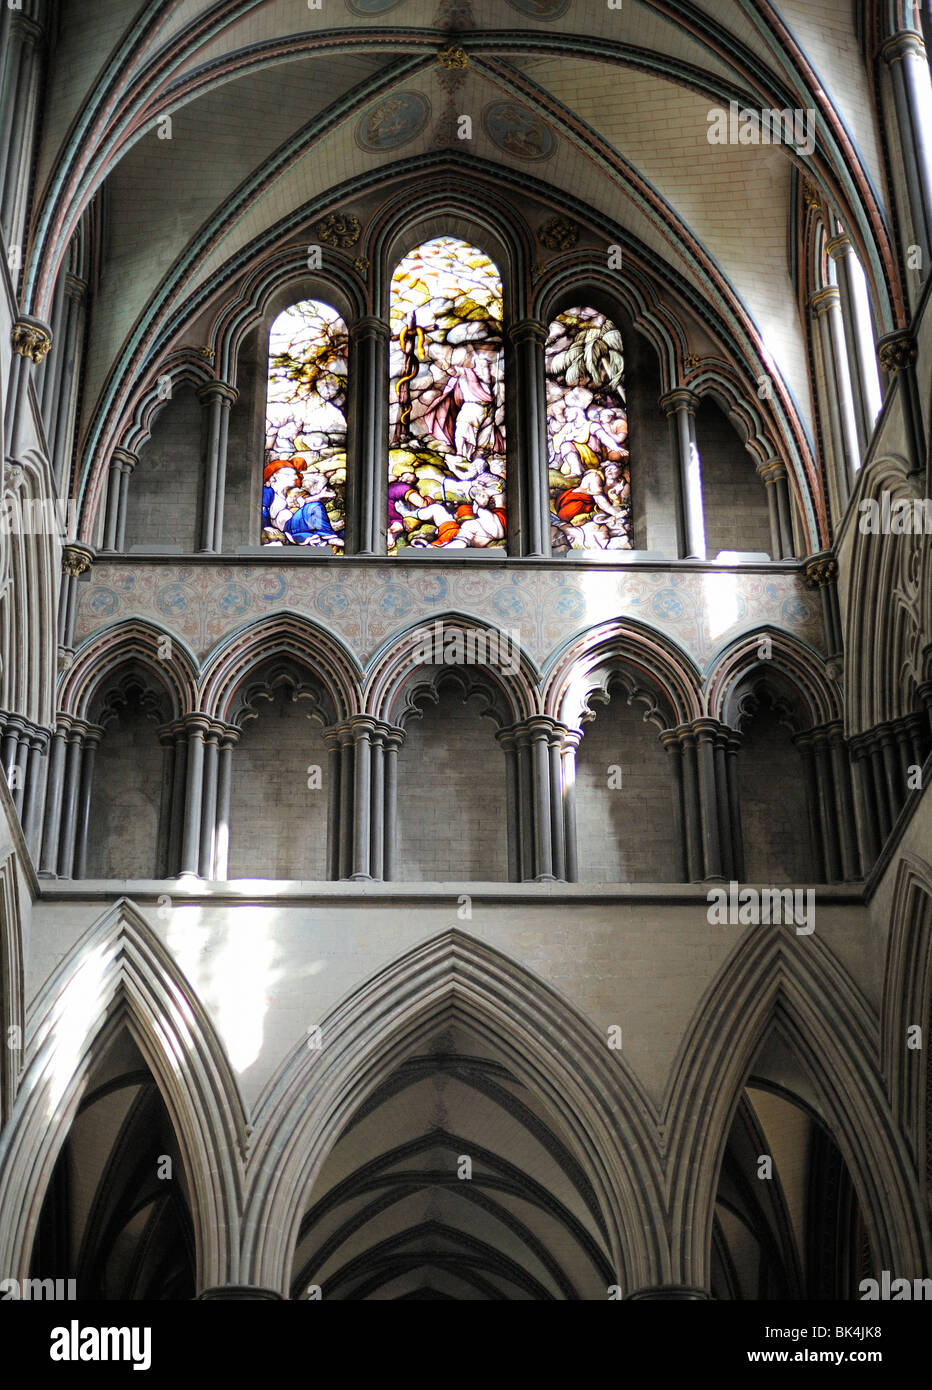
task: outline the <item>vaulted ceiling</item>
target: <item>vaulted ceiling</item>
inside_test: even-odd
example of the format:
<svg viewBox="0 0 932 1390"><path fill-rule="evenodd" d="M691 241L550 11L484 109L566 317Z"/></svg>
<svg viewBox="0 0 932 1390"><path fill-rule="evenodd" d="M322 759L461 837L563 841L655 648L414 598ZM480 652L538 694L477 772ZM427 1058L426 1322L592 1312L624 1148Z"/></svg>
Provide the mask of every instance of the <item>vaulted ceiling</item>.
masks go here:
<svg viewBox="0 0 932 1390"><path fill-rule="evenodd" d="M772 434L789 436L798 474L814 478L814 411L808 373L796 216L804 177L850 229L868 273L882 329L895 328L903 303L888 239L887 208L869 67L872 41L860 6L835 0L701 0L625 0L623 5L546 0L321 0L318 7L280 0L96 0L95 5L66 7L53 57L24 287L25 311L47 317L57 269L80 219L96 195L101 259L82 406L83 467L117 441L136 384L182 345L202 343L220 302L280 246L314 239L308 230L331 209L361 214L363 236L346 260L364 299L374 293L366 265L366 228L388 196L431 175L457 190L497 187L527 218L531 238L553 214L578 219L582 254L618 239L629 267L675 308L687 349L730 364L751 391L763 370L778 387ZM734 100L747 106L810 109L818 113L816 146L808 157L789 148L709 144L709 112ZM537 244L528 258L526 300L560 250ZM463 68L437 59L453 47L465 51Z"/></svg>

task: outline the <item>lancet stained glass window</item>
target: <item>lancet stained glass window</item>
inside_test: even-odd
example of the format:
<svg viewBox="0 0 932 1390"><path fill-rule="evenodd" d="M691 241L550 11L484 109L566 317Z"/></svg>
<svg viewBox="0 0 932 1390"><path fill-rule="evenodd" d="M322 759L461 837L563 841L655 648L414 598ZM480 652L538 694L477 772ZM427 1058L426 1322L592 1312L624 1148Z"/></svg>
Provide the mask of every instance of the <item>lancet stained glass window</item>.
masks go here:
<svg viewBox="0 0 932 1390"><path fill-rule="evenodd" d="M388 498L388 552L394 555L407 548L505 547L505 424L502 283L498 269L484 253L460 239L440 236L412 250L396 267L391 286L391 379Z"/></svg>
<svg viewBox="0 0 932 1390"><path fill-rule="evenodd" d="M550 324L545 356L549 459L549 482L553 548L556 553L587 549L630 549L630 480L623 347L620 332L606 316L592 308L576 307L561 314Z"/></svg>
<svg viewBox="0 0 932 1390"><path fill-rule="evenodd" d="M291 305L275 318L270 334L262 513L262 543L272 545L295 544L325 548L342 553L344 542L346 471L346 405L349 337L345 322L330 305L309 299Z"/></svg>

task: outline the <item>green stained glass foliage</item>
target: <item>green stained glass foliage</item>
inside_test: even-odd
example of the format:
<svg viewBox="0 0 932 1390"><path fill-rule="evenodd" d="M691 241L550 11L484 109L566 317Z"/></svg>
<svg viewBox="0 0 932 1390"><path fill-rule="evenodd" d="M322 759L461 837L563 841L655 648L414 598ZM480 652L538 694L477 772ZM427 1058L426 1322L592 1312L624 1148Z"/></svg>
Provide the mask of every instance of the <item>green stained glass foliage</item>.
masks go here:
<svg viewBox="0 0 932 1390"><path fill-rule="evenodd" d="M461 240L442 236L413 249L396 267L391 286L390 413L388 499L388 552L395 555L409 548L462 549L475 547L503 548L506 544L504 359L502 337L502 279L495 265L483 252Z"/></svg>
<svg viewBox="0 0 932 1390"><path fill-rule="evenodd" d="M305 545L342 553L345 518L346 465L346 404L349 338L345 322L330 305L311 300L294 303L276 317L270 333L262 512L262 543L269 545Z"/></svg>
<svg viewBox="0 0 932 1390"><path fill-rule="evenodd" d="M550 324L545 354L552 544L555 554L575 550L630 550L630 480L623 347L620 332L605 315L590 307L568 309Z"/></svg>

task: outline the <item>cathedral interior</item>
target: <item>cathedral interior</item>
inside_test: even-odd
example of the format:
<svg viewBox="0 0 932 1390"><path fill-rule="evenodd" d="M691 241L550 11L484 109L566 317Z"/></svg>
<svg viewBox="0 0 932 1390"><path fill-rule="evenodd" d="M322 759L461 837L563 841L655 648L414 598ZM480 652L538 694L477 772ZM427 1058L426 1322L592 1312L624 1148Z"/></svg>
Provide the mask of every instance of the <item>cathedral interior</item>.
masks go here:
<svg viewBox="0 0 932 1390"><path fill-rule="evenodd" d="M857 1300L864 1280L932 1275L932 8L912 0L440 0L10 0L0 18L0 759L0 1278L74 1280L77 1300Z"/></svg>

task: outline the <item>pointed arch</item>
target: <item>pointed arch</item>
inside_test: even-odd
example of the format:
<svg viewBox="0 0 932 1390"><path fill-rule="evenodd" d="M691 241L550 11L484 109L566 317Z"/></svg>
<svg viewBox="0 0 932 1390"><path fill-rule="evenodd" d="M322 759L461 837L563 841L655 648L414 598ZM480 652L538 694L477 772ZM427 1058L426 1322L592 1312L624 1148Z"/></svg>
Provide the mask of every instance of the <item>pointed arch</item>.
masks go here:
<svg viewBox="0 0 932 1390"><path fill-rule="evenodd" d="M95 1063L113 1037L114 1029L126 1022L159 1087L177 1137L190 1187L197 1251L197 1278L200 1287L236 1281L242 1177L246 1141L245 1120L235 1078L206 1011L173 959L134 904L122 897L82 935L34 999L27 1022L26 1066L15 1108L0 1140L0 1269L14 1278L25 1276L46 1187Z"/></svg>
<svg viewBox="0 0 932 1390"><path fill-rule="evenodd" d="M506 1058L511 1071L558 1116L570 1147L596 1193L619 1282L629 1288L664 1281L667 1269L660 1169L653 1133L653 1106L619 1052L610 1050L591 1024L549 986L494 947L454 929L421 943L377 973L335 1007L321 1023L322 1046L316 1051L299 1042L267 1087L256 1111L252 1172L243 1236L244 1274L253 1283L286 1291L302 1216L324 1161L351 1117L419 1041L452 1009Z"/></svg>
<svg viewBox="0 0 932 1390"><path fill-rule="evenodd" d="M367 714L391 724L401 724L414 709L417 695L434 691L439 680L457 671L466 694L479 690L488 701L488 712L502 727L519 722L540 711L537 666L518 644L516 637L470 615L451 610L406 628L375 653L367 668L362 707ZM449 646L455 652L462 648L466 660L449 662L441 655Z"/></svg>
<svg viewBox="0 0 932 1390"><path fill-rule="evenodd" d="M121 667L135 665L163 692L170 707L170 718L175 719L196 710L197 660L184 642L159 624L140 618L134 618L98 630L79 646L65 676L59 692L59 710L84 719L97 695Z"/></svg>
<svg viewBox="0 0 932 1390"><path fill-rule="evenodd" d="M851 1175L867 1227L874 1256L881 1267L918 1273L929 1260L929 1234L907 1145L892 1114L877 1063L877 1018L848 972L816 934L798 939L788 927L765 926L752 929L742 938L706 992L680 1047L663 1107L669 1140L669 1181L673 1268L679 1280L708 1288L714 1204L724 1148L739 1099L770 1031L777 1027L821 1098L825 1117ZM721 1027L723 1017L734 1021L728 1030Z"/></svg>
<svg viewBox="0 0 932 1390"><path fill-rule="evenodd" d="M610 621L588 629L564 645L548 663L543 686L543 712L572 728L591 715L588 699L598 691L604 696L614 674L623 675L630 700L639 699L648 706L645 715L661 728L685 724L701 714L700 676L691 658L670 638L635 620Z"/></svg>
<svg viewBox="0 0 932 1390"><path fill-rule="evenodd" d="M797 706L797 717L805 721L802 727L817 727L842 718L840 693L829 675L823 656L807 643L769 624L762 624L749 632L743 633L715 656L708 667L705 685L705 707L707 715L735 728L740 717L740 693L743 686L759 678L773 686L787 686ZM760 653L764 642L770 655L765 658Z"/></svg>
<svg viewBox="0 0 932 1390"><path fill-rule="evenodd" d="M334 723L347 718L361 709L362 671L354 655L336 635L293 610L283 610L272 615L260 618L224 638L205 658L199 689L200 708L212 718L227 721L236 698L253 671L280 656L295 664L323 687L331 706Z"/></svg>
<svg viewBox="0 0 932 1390"><path fill-rule="evenodd" d="M915 1163L928 1197L932 1196L932 1063L928 1060L932 1023L932 866L917 856L904 853L897 868L890 908L886 915L889 925L882 999L882 1064L892 1108L912 1148ZM918 1049L911 1031L918 1025L922 1032Z"/></svg>

